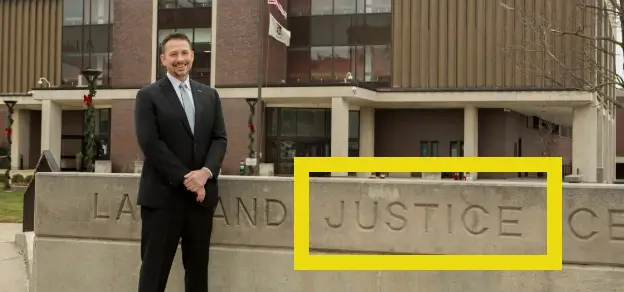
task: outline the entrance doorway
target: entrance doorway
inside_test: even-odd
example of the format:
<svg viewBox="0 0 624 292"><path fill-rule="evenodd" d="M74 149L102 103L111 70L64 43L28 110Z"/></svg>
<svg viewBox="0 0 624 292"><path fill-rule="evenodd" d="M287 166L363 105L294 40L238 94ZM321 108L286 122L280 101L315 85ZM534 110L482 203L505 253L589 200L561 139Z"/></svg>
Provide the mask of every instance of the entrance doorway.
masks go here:
<svg viewBox="0 0 624 292"><path fill-rule="evenodd" d="M331 109L315 108L266 108L265 163L274 163L274 174L281 176L291 176L294 172L294 157L331 157ZM349 111L349 156L359 156L359 111ZM329 172L310 173L310 176L331 176Z"/></svg>

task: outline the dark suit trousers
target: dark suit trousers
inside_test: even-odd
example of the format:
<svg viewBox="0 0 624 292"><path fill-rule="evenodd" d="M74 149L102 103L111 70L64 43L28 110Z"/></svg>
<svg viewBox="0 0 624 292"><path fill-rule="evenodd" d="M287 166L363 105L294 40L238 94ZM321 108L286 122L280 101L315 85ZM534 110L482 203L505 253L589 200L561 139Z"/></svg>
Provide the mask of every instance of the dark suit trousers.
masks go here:
<svg viewBox="0 0 624 292"><path fill-rule="evenodd" d="M177 250L178 244L181 238L182 257L185 274L185 292L208 292L208 268L210 241L212 230L212 221L216 205L206 207L198 205L193 196L181 204L164 208L153 208L142 206L141 211L142 224L141 253L142 264L141 266L138 292L164 292L166 287L173 260Z"/></svg>

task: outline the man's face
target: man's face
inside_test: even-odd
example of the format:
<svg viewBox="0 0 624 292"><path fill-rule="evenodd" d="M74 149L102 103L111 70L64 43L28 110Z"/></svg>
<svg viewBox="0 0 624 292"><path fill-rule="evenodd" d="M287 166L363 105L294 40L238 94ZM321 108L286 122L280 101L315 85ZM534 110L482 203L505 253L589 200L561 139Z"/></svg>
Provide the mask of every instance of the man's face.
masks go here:
<svg viewBox="0 0 624 292"><path fill-rule="evenodd" d="M163 48L163 52L160 56L161 63L173 77L184 80L188 75L193 63L194 58L194 54L189 44L186 40L172 39L165 44Z"/></svg>

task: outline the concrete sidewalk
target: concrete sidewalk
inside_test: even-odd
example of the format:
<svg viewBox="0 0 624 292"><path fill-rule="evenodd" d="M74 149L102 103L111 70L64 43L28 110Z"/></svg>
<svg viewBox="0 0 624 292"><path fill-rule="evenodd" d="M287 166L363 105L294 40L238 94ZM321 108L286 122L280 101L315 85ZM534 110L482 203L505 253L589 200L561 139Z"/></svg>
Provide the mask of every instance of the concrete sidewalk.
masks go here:
<svg viewBox="0 0 624 292"><path fill-rule="evenodd" d="M0 284L0 292L27 292L28 283L27 278L25 261L24 257L15 243L15 235L21 232L21 224L4 223L0 223Z"/></svg>

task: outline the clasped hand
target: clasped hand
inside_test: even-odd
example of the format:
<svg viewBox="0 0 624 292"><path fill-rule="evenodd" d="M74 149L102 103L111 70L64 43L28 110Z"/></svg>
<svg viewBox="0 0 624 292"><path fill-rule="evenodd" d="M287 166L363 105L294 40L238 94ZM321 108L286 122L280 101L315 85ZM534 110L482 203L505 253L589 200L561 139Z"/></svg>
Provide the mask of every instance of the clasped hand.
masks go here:
<svg viewBox="0 0 624 292"><path fill-rule="evenodd" d="M205 190L204 186L209 178L210 175L209 172L203 169L198 170L190 172L184 176L184 184L187 189L197 194L197 201L202 202L205 197Z"/></svg>

